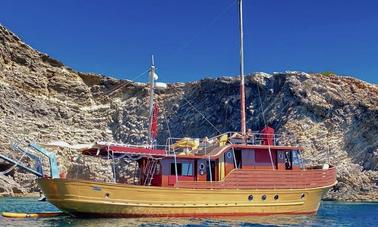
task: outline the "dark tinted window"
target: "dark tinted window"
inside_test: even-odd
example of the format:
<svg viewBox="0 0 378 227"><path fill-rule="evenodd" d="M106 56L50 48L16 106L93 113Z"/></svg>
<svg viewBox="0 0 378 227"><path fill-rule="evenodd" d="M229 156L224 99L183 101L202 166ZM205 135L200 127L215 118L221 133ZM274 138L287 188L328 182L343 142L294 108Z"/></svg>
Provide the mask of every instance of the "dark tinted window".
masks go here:
<svg viewBox="0 0 378 227"><path fill-rule="evenodd" d="M181 163L177 163L177 175L180 176L182 175L182 165ZM175 163L171 163L171 175L176 175L176 171L174 170L176 170Z"/></svg>

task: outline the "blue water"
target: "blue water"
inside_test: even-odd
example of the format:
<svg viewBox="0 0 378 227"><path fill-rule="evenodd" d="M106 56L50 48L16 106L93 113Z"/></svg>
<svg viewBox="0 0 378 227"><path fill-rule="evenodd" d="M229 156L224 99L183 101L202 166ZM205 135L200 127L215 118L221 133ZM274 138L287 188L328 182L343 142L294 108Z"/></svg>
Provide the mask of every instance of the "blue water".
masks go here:
<svg viewBox="0 0 378 227"><path fill-rule="evenodd" d="M254 226L370 226L378 226L378 203L352 203L330 202L323 202L319 210L317 215L299 215L295 216L289 215L265 216L251 217L206 219L174 218L150 218L114 219L86 219L67 216L54 217L50 218L15 219L0 217L0 226L98 226L134 226L138 225L143 226L149 226L153 225L164 226ZM58 211L55 207L47 202L40 202L35 198L0 198L0 212L8 211L9 212L31 212L54 211Z"/></svg>

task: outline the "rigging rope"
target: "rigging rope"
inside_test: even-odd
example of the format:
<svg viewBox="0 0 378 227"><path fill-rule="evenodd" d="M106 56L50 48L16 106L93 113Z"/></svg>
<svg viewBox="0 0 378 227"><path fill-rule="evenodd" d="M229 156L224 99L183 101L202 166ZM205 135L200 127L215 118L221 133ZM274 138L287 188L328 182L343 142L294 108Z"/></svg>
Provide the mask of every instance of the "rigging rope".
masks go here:
<svg viewBox="0 0 378 227"><path fill-rule="evenodd" d="M171 55L173 56L179 53L185 49L190 46L191 43L199 37L205 32L206 32L210 29L207 29L214 24L225 14L235 5L236 5L237 1L230 1L232 2L228 5L222 10L206 25L202 28L202 30L192 37L190 40L180 47L176 49L176 51ZM149 69L146 70L128 82L126 82L118 86L109 92L108 95L110 95L117 90L118 90L124 87L133 81L134 81L149 71ZM215 125L213 124L199 111L186 99L184 98L185 101L196 111L220 134L221 133ZM171 133L168 124L166 120L169 134L171 137Z"/></svg>
<svg viewBox="0 0 378 227"><path fill-rule="evenodd" d="M263 119L264 127L268 126L267 125L265 116L264 111L265 113L263 106L261 95L260 88L259 90L259 85L257 84L258 95L260 104L261 114L261 115ZM274 163L273 161L271 149L270 142L268 142L268 147L270 159L273 171L274 169L275 171ZM257 83L257 80L256 81Z"/></svg>
<svg viewBox="0 0 378 227"><path fill-rule="evenodd" d="M167 119L165 114L166 110L165 105L161 106L163 107L162 114L165 120L168 132L169 138L172 137L171 134L170 127L169 129L168 119Z"/></svg>
<svg viewBox="0 0 378 227"><path fill-rule="evenodd" d="M218 128L207 119L205 115L200 112L197 108L195 108L193 104L183 96L182 95L182 99L188 103L189 105L190 106L203 117L205 121L207 121L220 135L221 133L219 129L218 131ZM180 91L173 86L172 86L178 93L178 95Z"/></svg>
<svg viewBox="0 0 378 227"><path fill-rule="evenodd" d="M261 95L258 83L257 86L257 87L259 99L260 104L261 114L263 119L264 127L265 127L267 126L265 117L264 112L262 101Z"/></svg>
<svg viewBox="0 0 378 227"><path fill-rule="evenodd" d="M130 80L131 81L124 81L120 84L114 88L109 92L108 91L107 95L111 95L116 91L135 81L135 80L139 78L145 74L150 70L148 69L146 70Z"/></svg>
<svg viewBox="0 0 378 227"><path fill-rule="evenodd" d="M139 156L141 155L134 157L131 156L133 155L126 155L126 156L125 160L126 159L129 161L136 161L142 158L143 158L143 156Z"/></svg>

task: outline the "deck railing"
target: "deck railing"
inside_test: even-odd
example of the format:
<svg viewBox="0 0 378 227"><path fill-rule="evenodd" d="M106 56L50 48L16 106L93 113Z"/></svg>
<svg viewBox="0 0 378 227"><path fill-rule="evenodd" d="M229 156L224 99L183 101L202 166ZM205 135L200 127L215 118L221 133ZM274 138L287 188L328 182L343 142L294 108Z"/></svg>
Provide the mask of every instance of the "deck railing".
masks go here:
<svg viewBox="0 0 378 227"><path fill-rule="evenodd" d="M151 148L156 149L165 150L167 155L172 155L183 152L190 153L195 152L203 154L206 154L212 150L217 147L221 147L227 144L237 144L260 145L266 145L268 144L273 146L286 145L297 145L292 142L297 140L292 136L288 136L284 134L274 134L254 132L243 136L238 132L229 131L213 137L209 138L205 137L203 138L175 137L171 137L167 138L165 145L132 144L116 143L98 142L99 145L111 146L115 146L147 148ZM268 143L267 140L272 141Z"/></svg>
<svg viewBox="0 0 378 227"><path fill-rule="evenodd" d="M222 181L215 181L211 182L207 181L181 181L176 183L174 187L187 188L207 189L218 188L232 188L245 189L249 188L258 189L290 189L309 188L313 188L333 185L336 181L336 170L334 166L328 169L315 169L293 170L277 171L279 170L251 170L235 169Z"/></svg>

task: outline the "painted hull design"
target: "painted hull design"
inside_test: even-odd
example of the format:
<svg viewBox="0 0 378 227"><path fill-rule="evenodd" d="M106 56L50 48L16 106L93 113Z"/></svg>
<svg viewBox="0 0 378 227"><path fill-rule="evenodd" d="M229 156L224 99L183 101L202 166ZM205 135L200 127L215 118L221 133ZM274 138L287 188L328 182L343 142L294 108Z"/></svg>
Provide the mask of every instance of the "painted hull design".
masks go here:
<svg viewBox="0 0 378 227"><path fill-rule="evenodd" d="M39 178L38 183L49 201L64 212L70 213L78 216L109 217L204 217L227 216L263 215L278 214L309 214L316 213L319 207L322 195L328 191L334 184L322 187L299 189L189 189L166 187L138 186L112 183L104 183L89 181L65 179L57 179Z"/></svg>

